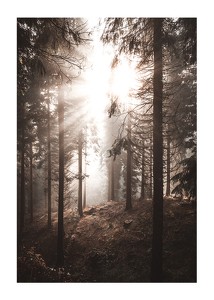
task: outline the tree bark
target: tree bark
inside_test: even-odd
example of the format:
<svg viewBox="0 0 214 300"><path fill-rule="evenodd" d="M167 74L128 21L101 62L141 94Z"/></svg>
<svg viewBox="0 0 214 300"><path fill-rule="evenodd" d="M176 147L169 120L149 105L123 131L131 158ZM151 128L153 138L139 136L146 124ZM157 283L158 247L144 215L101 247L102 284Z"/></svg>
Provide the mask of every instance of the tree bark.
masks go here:
<svg viewBox="0 0 214 300"><path fill-rule="evenodd" d="M113 200L114 202L115 198L115 175L114 177L115 173L114 175L115 171L115 163L113 158L112 156L111 163L111 200Z"/></svg>
<svg viewBox="0 0 214 300"><path fill-rule="evenodd" d="M84 184L84 188L83 201L83 208L86 208L86 188L87 190L86 176L87 166L86 168L87 164L87 159L86 161L87 155L87 150L86 141L85 143L85 163L84 161L85 168L84 172L85 172Z"/></svg>
<svg viewBox="0 0 214 300"><path fill-rule="evenodd" d="M152 199L153 195L153 154L152 156L153 152L153 148L151 144L150 151L150 165L149 170L150 176L149 191L149 198ZM151 142L152 144L152 141Z"/></svg>
<svg viewBox="0 0 214 300"><path fill-rule="evenodd" d="M152 261L151 276L152 282L161 282L163 278L162 277L162 250L163 228L163 148L162 125L162 110L163 94L162 71L162 19L157 17L154 21L154 76L153 81L154 89L153 112L153 176L154 180L153 185L154 190L153 199L153 227L152 250Z"/></svg>
<svg viewBox="0 0 214 300"><path fill-rule="evenodd" d="M48 157L48 228L50 229L52 224L51 219L51 150L50 133L50 99L48 94L48 127L48 135L47 139L48 147L47 151Z"/></svg>
<svg viewBox="0 0 214 300"><path fill-rule="evenodd" d="M84 186L83 201L83 208L86 208L87 202L87 183L86 178L87 178L86 174L87 170L87 144L86 140L87 136L87 125L85 128L85 175Z"/></svg>
<svg viewBox="0 0 214 300"><path fill-rule="evenodd" d="M22 248L22 236L24 227L25 219L25 105L23 100L22 99L21 108L22 119L21 128L21 161L20 188L20 201L17 206L17 254L18 256L21 252Z"/></svg>
<svg viewBox="0 0 214 300"><path fill-rule="evenodd" d="M33 156L32 141L30 144L30 221L33 222Z"/></svg>
<svg viewBox="0 0 214 300"><path fill-rule="evenodd" d="M121 160L119 156L118 156L116 160L114 162L114 199L119 200L120 198L120 181L121 173L120 175L121 167Z"/></svg>
<svg viewBox="0 0 214 300"><path fill-rule="evenodd" d="M166 187L166 196L169 196L170 194L170 137L168 132L167 141L167 172Z"/></svg>
<svg viewBox="0 0 214 300"><path fill-rule="evenodd" d="M78 145L78 167L79 171L78 173L79 179L78 196L78 211L81 218L83 215L82 198L82 149L83 145L82 136L82 129L80 129Z"/></svg>
<svg viewBox="0 0 214 300"><path fill-rule="evenodd" d="M141 179L141 200L144 201L145 199L145 152L144 141L143 139L142 152L142 164Z"/></svg>
<svg viewBox="0 0 214 300"><path fill-rule="evenodd" d="M20 218L20 230L21 236L24 227L25 219L25 110L24 103L22 103L22 139L21 158L21 193Z"/></svg>
<svg viewBox="0 0 214 300"><path fill-rule="evenodd" d="M64 199L64 101L62 93L60 93L58 101L58 110L59 132L59 188L58 209L58 229L57 250L57 266L59 267L64 265L64 226L63 221Z"/></svg>
<svg viewBox="0 0 214 300"><path fill-rule="evenodd" d="M111 185L112 181L111 176L112 178L111 165L111 158L108 163L108 200L111 200L112 195L111 194Z"/></svg>
<svg viewBox="0 0 214 300"><path fill-rule="evenodd" d="M86 182L86 178L85 176L84 183L84 187L83 200L83 208L86 208L86 185L87 187Z"/></svg>
<svg viewBox="0 0 214 300"><path fill-rule="evenodd" d="M127 149L127 170L126 187L126 210L128 210L132 209L132 181L132 161L131 144L131 126L130 115L130 111L128 114L128 135L127 144L128 142Z"/></svg>

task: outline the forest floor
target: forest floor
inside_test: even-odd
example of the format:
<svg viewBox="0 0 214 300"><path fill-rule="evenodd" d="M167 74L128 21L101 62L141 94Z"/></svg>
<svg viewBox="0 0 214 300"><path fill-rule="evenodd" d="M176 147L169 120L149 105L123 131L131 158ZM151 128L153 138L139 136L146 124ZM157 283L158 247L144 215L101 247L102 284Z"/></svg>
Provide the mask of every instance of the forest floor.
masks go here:
<svg viewBox="0 0 214 300"><path fill-rule="evenodd" d="M57 212L53 213L53 223L51 231L47 227L47 215L36 215L33 223L28 225L24 233L22 254L17 258L17 282L150 282L152 223L152 201L134 201L132 211L124 211L124 202L117 202L109 201L104 205L91 207L84 210L84 215L81 219L77 213L69 209L64 212L64 238L65 260L64 268L56 268L57 222ZM164 199L164 224L163 257L164 282L196 282L196 204L173 199Z"/></svg>

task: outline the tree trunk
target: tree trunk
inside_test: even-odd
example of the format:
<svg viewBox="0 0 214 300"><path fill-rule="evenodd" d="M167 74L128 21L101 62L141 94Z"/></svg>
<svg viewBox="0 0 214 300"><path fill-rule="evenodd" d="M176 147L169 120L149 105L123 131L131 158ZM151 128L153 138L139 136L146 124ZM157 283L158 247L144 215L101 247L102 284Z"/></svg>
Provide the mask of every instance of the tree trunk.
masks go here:
<svg viewBox="0 0 214 300"><path fill-rule="evenodd" d="M163 148L162 125L162 101L163 96L162 69L162 19L157 17L154 21L154 76L153 80L154 88L153 113L153 176L154 180L153 187L154 185L153 204L153 227L152 250L152 261L151 276L152 282L162 282L162 249L163 227Z"/></svg>
<svg viewBox="0 0 214 300"><path fill-rule="evenodd" d="M151 144L150 151L150 163L149 170L150 176L149 191L149 199L152 199L153 195L153 155L152 157L153 148ZM152 141L151 142L152 144Z"/></svg>
<svg viewBox="0 0 214 300"><path fill-rule="evenodd" d="M87 128L86 126L85 135L85 175L84 186L83 201L83 208L86 208L87 192L87 184L86 180L87 176L86 177L87 167L87 144L86 140L87 136Z"/></svg>
<svg viewBox="0 0 214 300"><path fill-rule="evenodd" d="M169 196L170 194L170 137L168 133L167 140L167 173L166 188L166 196Z"/></svg>
<svg viewBox="0 0 214 300"><path fill-rule="evenodd" d="M83 208L86 208L86 178L85 176L84 183L84 187L83 200Z"/></svg>
<svg viewBox="0 0 214 300"><path fill-rule="evenodd" d="M50 229L52 224L51 219L51 151L50 134L50 99L48 94L48 122L47 126L48 132L48 142L47 140L48 146L47 144L48 148L47 150L48 160L47 158L48 162L48 228Z"/></svg>
<svg viewBox="0 0 214 300"><path fill-rule="evenodd" d="M111 176L112 178L111 165L111 159L109 160L108 169L108 200L111 200L112 195L111 194L111 185L112 181Z"/></svg>
<svg viewBox="0 0 214 300"><path fill-rule="evenodd" d="M22 249L22 235L24 227L25 219L25 112L24 101L21 105L22 122L21 125L21 161L20 188L20 201L17 206L17 254L19 255Z"/></svg>
<svg viewBox="0 0 214 300"><path fill-rule="evenodd" d="M128 210L132 209L132 198L131 200L132 194L131 196L132 192L132 162L131 145L131 128L130 115L130 111L128 114L128 135L127 144L128 142L127 149L127 170L126 187L126 210Z"/></svg>
<svg viewBox="0 0 214 300"><path fill-rule="evenodd" d="M111 197L110 199L114 201L115 199L115 184L114 186L115 182L115 175L114 177L115 169L114 171L115 167L114 169L115 163L113 158L112 156L111 163L111 172L110 170L111 174L111 178L110 176L111 180L111 189L110 191Z"/></svg>
<svg viewBox="0 0 214 300"><path fill-rule="evenodd" d="M58 110L59 132L59 188L58 209L58 230L57 251L57 266L59 267L64 265L64 244L63 246L64 234L63 214L64 206L64 101L62 93L60 93L58 101Z"/></svg>
<svg viewBox="0 0 214 300"><path fill-rule="evenodd" d="M118 156L116 160L114 162L114 199L119 200L120 198L120 192L119 194L120 188L120 179L121 173L120 175L121 167L121 160L119 156Z"/></svg>
<svg viewBox="0 0 214 300"><path fill-rule="evenodd" d="M144 145L144 141L143 139L142 155L142 165L141 180L141 200L144 201L145 199L145 159L144 150L145 152Z"/></svg>
<svg viewBox="0 0 214 300"><path fill-rule="evenodd" d="M22 105L22 140L21 159L21 197L20 216L20 229L21 235L23 230L25 221L25 130L24 126L25 128L24 122L25 124L25 113L24 102Z"/></svg>
<svg viewBox="0 0 214 300"><path fill-rule="evenodd" d="M45 214L47 211L47 194L46 181L45 184L44 191L45 205Z"/></svg>
<svg viewBox="0 0 214 300"><path fill-rule="evenodd" d="M87 163L86 159L87 157L87 152L86 141L85 143L85 163L84 161L85 168L84 172L85 172L84 184L84 188L83 201L83 208L86 208L86 191L87 187L86 180L86 175L87 167L86 169Z"/></svg>
<svg viewBox="0 0 214 300"><path fill-rule="evenodd" d="M78 145L78 169L79 179L78 196L78 211L81 218L83 215L82 198L82 150L83 146L82 135L82 129L80 129Z"/></svg>
<svg viewBox="0 0 214 300"><path fill-rule="evenodd" d="M30 195L29 200L30 198L30 204L29 202L30 206L29 206L30 208L30 221L33 222L33 156L32 141L30 144Z"/></svg>

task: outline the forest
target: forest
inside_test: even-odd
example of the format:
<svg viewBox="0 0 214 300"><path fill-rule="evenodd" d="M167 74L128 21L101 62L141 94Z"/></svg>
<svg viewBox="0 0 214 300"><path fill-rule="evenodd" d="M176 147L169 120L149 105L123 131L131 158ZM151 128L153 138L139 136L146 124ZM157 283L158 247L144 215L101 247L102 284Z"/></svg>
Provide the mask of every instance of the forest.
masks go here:
<svg viewBox="0 0 214 300"><path fill-rule="evenodd" d="M17 18L17 282L90 282L197 282L197 206L196 202L197 120L196 100L197 90L197 18Z"/></svg>

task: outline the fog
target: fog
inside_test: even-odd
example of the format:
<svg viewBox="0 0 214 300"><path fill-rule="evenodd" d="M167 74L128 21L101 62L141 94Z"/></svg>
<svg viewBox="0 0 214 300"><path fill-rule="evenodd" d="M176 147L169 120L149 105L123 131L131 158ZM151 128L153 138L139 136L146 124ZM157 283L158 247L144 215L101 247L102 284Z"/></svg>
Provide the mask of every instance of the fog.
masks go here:
<svg viewBox="0 0 214 300"><path fill-rule="evenodd" d="M86 154L86 167L84 162L83 172L88 176L84 180L83 187L86 188L86 202L88 206L105 202L108 198L108 182L107 173L108 151L111 147L115 138L117 137L117 133L113 134L111 130L112 122L108 115L108 111L111 102L110 99L112 93L119 93L119 90L115 91L115 87L117 84L124 96L124 89L118 78L118 73L111 71L111 64L114 57L114 49L109 46L104 46L100 39L102 27L95 27L91 38L92 42L89 48L81 48L81 50L87 58L86 67L77 78L73 80L72 86L65 85L64 92L68 100L78 102L78 111L72 113L71 118L73 123L78 123L80 127L87 128L85 138L86 147L84 151ZM97 26L98 19L94 19L88 22L93 26ZM76 164L70 167L74 173L78 171L78 165ZM124 69L118 69L119 74L123 74L122 80L124 80ZM116 117L114 123L115 128L119 128L119 124Z"/></svg>

